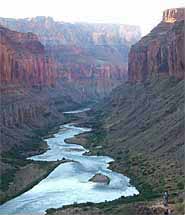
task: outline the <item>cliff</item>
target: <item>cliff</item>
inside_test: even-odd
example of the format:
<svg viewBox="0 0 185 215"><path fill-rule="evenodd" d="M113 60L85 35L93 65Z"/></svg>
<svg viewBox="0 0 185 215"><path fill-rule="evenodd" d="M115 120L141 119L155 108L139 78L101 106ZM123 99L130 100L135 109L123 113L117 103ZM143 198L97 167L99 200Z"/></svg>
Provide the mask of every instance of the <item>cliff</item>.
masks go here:
<svg viewBox="0 0 185 215"><path fill-rule="evenodd" d="M0 18L0 24L21 32L32 32L36 34L41 42L44 44L47 55L55 59L59 65L60 77L60 82L65 83L67 82L71 87L74 86L74 92L79 90L82 91L81 97L85 99L98 99L106 96L115 87L124 82L127 78L127 71L128 53L130 46L140 38L140 31L137 26L110 24L98 24L76 23L73 24L55 21L50 17L37 17L29 19L12 19Z"/></svg>
<svg viewBox="0 0 185 215"><path fill-rule="evenodd" d="M185 8L178 8L174 9L166 10L163 14L163 19L161 23L156 27L146 36L142 38L139 42L132 46L129 55L129 72L128 70L129 81L133 82L138 81L142 81L146 80L149 76L154 75L158 76L162 74L166 74L170 76L174 76L180 79L184 79L185 70L184 57L185 59L184 38L184 24Z"/></svg>
<svg viewBox="0 0 185 215"><path fill-rule="evenodd" d="M51 58L47 56L43 45L38 40L37 36L31 33L22 33L10 30L1 26L0 29L0 100L1 109L0 116L1 141L0 148L1 152L9 150L13 147L20 146L25 147L25 140L29 139L26 135L34 135L33 130L37 128L46 128L49 126L61 121L63 118L61 111L68 107L74 106L81 101L77 90L74 94L71 89L63 86L57 87L57 79L59 76L57 63Z"/></svg>
<svg viewBox="0 0 185 215"><path fill-rule="evenodd" d="M173 9L168 9L163 12L163 22L172 23L176 22L177 21L184 21L185 17L185 11L184 13L185 8L171 8Z"/></svg>
<svg viewBox="0 0 185 215"><path fill-rule="evenodd" d="M132 44L137 41L140 36L140 30L138 26L119 24L99 24L93 23L95 24L81 23L69 23L57 21L54 21L52 17L38 16L34 18L20 19L0 18L0 23L5 26L18 31L23 32L32 32L38 35L41 42L46 46L65 45L70 46L87 47L95 45L108 45L112 46L117 44L121 45L125 45Z"/></svg>
<svg viewBox="0 0 185 215"><path fill-rule="evenodd" d="M57 71L55 63L51 58L49 58L45 55L45 51L43 46L38 40L37 36L31 33L21 33L13 31L3 27L0 27L0 70L1 78L0 76L1 86L11 84L18 84L25 85L30 87L37 86L51 86L55 84L55 80L57 75Z"/></svg>
<svg viewBox="0 0 185 215"><path fill-rule="evenodd" d="M64 71L60 73L60 84L62 85L66 84L79 92L81 92L81 97L82 99L87 101L90 99L95 100L108 95L114 88L120 84L125 80L126 80L127 70L125 67L118 66L110 64L105 65L105 64L101 65L91 64L81 64L69 63L71 64L62 65L61 69Z"/></svg>

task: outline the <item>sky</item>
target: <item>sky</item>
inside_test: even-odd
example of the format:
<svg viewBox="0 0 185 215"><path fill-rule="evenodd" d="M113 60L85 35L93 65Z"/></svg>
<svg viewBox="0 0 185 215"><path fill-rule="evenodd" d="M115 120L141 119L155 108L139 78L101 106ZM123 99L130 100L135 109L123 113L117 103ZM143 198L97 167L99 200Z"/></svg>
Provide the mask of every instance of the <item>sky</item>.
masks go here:
<svg viewBox="0 0 185 215"><path fill-rule="evenodd" d="M151 29L161 21L163 11L168 8L179 7L185 7L185 0L0 0L0 17L13 18L26 18L38 16L52 16L56 20L60 21L73 22L79 22L102 23L113 23L126 24L139 25L141 29L143 35L147 34Z"/></svg>

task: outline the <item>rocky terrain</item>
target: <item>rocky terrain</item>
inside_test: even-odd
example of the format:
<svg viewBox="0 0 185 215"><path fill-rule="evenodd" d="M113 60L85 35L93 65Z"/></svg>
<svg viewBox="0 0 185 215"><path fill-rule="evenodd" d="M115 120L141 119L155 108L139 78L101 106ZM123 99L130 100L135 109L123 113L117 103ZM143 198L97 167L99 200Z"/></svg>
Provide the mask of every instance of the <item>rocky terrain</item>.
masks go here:
<svg viewBox="0 0 185 215"><path fill-rule="evenodd" d="M185 177L183 168L184 164L184 77L185 70L182 59L184 52L183 46L184 30L184 8L180 9L171 9L164 12L163 20L150 34L143 38L131 48L129 56L129 82L116 88L107 99L94 108L88 119L83 122L93 127L93 131L89 134L82 134L71 140L71 142L81 144L90 149L90 154L103 155L109 155L115 159L110 168L127 175L131 177L131 181L137 188L140 192L139 196L127 198L121 198L111 202L96 204L89 203L85 204L69 206L57 210L53 209L47 211L47 214L58 215L66 214L69 212L77 214L126 214L141 215L154 214L163 215L165 211L162 201L162 196L164 191L169 191L169 209L176 215L182 215L184 212L184 185ZM170 51L166 55L162 52L163 48ZM169 65L162 72L163 64ZM156 59L158 55L160 60ZM174 70L170 70L171 66Z"/></svg>
<svg viewBox="0 0 185 215"><path fill-rule="evenodd" d="M128 51L131 45L137 41L140 37L140 29L136 26L109 24L98 24L76 23L73 24L55 21L50 17L35 17L37 18L25 19L10 19L0 18L0 24L1 24L11 29L22 32L32 32L36 34L44 46L48 55L53 57L59 63L60 77L61 83L68 83L73 89L82 92L82 96L86 99L90 97L98 99L98 98L106 96L113 88L124 82L127 78L127 71Z"/></svg>

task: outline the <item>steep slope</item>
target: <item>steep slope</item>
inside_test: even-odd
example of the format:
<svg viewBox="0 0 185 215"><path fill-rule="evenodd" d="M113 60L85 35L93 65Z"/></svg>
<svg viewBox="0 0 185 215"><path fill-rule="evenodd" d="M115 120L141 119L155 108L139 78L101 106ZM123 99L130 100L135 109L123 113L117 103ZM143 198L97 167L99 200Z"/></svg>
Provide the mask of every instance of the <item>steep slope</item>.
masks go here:
<svg viewBox="0 0 185 215"><path fill-rule="evenodd" d="M60 77L61 81L67 83L76 90L83 91L82 95L85 99L91 97L96 99L108 95L111 90L127 79L127 70L128 52L130 45L137 41L140 37L140 29L136 26L109 24L97 24L77 23L73 24L60 22L56 22L50 17L37 17L30 19L10 19L0 18L0 23L12 29L24 32L33 32L38 35L39 40L45 45L47 54L57 60L60 65L60 69L61 73Z"/></svg>
<svg viewBox="0 0 185 215"><path fill-rule="evenodd" d="M2 132L1 135L2 141L1 146L1 151L5 151L10 148L18 144L23 146L25 141L21 141L22 137L24 140L24 133L28 130L33 130L34 127L50 126L55 124L55 120L59 122L62 118L62 114L60 113L63 109L79 104L83 99L81 95L78 91L73 92L67 85L61 85L58 81L59 75L57 63L52 58L47 56L43 45L38 40L37 36L31 33L22 33L10 30L1 26L0 29L0 70L1 114L0 112ZM20 133L22 128L23 134ZM60 112L57 111L59 107Z"/></svg>
<svg viewBox="0 0 185 215"><path fill-rule="evenodd" d="M184 84L184 80L179 80L174 77L166 77L153 78L145 82L132 85L128 83L123 86L117 87L111 94L111 96L95 109L86 123L90 124L93 128L93 133L81 135L70 141L74 143L82 144L90 150L91 154L96 155L108 155L114 158L115 162L110 164L110 168L128 176L132 181L140 192L138 197L123 198L110 202L95 204L87 203L87 204L67 206L58 210L54 209L48 210L46 214L59 215L71 213L82 214L103 214L110 215L114 214L139 215L163 215L164 213L162 198L164 191L168 191L169 195L170 207L174 209L174 214L179 215L183 214L183 194L185 177L184 170Z"/></svg>
<svg viewBox="0 0 185 215"><path fill-rule="evenodd" d="M117 159L124 159L126 155L128 159L128 164L130 167L129 174L134 175L143 183L149 184L153 191L161 192L167 189L172 192L179 190L184 177L183 171L184 151L184 114L183 110L184 106L184 93L183 89L184 85L184 80L179 81L175 79L165 77L163 78L151 80L144 84L139 84L135 86L129 84L116 89L112 95L110 100L103 107L104 113L101 117L101 122L104 118L102 126L104 142L102 146L106 148L106 152L110 152ZM120 164L117 166L121 171L124 166L119 160Z"/></svg>
<svg viewBox="0 0 185 215"><path fill-rule="evenodd" d="M120 151L120 156L126 152L131 166L132 173L149 184L153 190L159 192L167 189L173 192L180 189L184 177L183 170L184 153L183 149L184 145L184 114L183 110L184 106L184 63L183 59L184 55L184 8L172 9L164 11L163 22L153 29L150 34L143 38L131 48L129 56L129 82L126 84L117 88L102 108L104 111L102 112L104 121L101 128L106 131L105 143L111 153ZM168 68L168 70L161 71L161 68ZM165 56L161 50L167 51ZM158 43L157 47L152 45ZM141 57L147 55L146 59ZM167 67L163 67L164 63Z"/></svg>
<svg viewBox="0 0 185 215"><path fill-rule="evenodd" d="M184 79L185 69L185 65L184 61L185 57L184 38L184 32L185 8L179 8L175 9L170 9L165 11L163 15L163 19L161 23L157 26L146 36L142 38L139 42L132 46L129 56L129 80L133 82L138 81L142 81L146 79L151 75L159 76L157 75L166 73L171 76L172 75L180 79Z"/></svg>
<svg viewBox="0 0 185 215"><path fill-rule="evenodd" d="M165 211L162 200L163 191L169 191L169 207L173 210L173 214L180 215L184 213L184 183L185 179L184 166L185 155L184 152L184 88L185 84L184 75L184 19L184 8L171 9L164 12L163 22L158 25L150 34L143 38L131 48L129 56L129 81L115 89L102 103L95 107L87 122L93 126L93 132L90 134L85 134L77 137L70 141L84 144L88 148L92 154L105 155L111 155L116 161L109 167L115 170L128 175L141 193L138 197L124 198L107 203L74 205L56 210L52 209L47 211L47 214L60 215L75 211L79 214L84 214L83 212L91 214L104 214L108 215L116 214L120 215L125 214L142 215L153 214L164 215Z"/></svg>

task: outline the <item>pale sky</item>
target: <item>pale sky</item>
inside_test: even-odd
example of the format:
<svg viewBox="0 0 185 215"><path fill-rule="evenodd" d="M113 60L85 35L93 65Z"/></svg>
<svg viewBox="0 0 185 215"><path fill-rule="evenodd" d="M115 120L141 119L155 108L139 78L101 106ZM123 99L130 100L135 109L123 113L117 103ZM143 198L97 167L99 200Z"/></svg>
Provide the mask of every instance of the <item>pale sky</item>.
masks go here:
<svg viewBox="0 0 185 215"><path fill-rule="evenodd" d="M140 26L143 34L148 33L156 24L160 22L162 15L163 10L174 7L184 7L185 5L184 0L0 0L0 17L13 18L25 18L39 16L52 16L55 20L71 22L84 22L113 23L132 24Z"/></svg>

